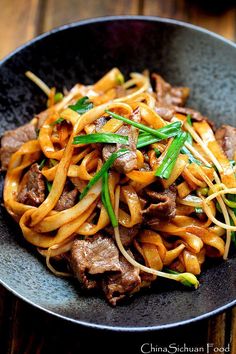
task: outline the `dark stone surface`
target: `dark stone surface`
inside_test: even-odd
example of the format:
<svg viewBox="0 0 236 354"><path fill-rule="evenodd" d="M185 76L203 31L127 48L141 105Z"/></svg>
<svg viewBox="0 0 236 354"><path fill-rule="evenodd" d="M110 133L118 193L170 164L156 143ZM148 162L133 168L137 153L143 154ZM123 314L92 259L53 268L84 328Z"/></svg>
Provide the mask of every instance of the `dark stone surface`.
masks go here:
<svg viewBox="0 0 236 354"><path fill-rule="evenodd" d="M39 89L24 76L25 70L30 70L41 77L51 86L71 88L75 82L92 83L111 68L117 66L127 74L132 70L140 71L146 68L157 71L173 84L182 84L191 87L191 96L188 105L199 110L217 123L226 122L235 126L236 120L236 45L206 31L199 30L192 26L172 21L167 21L154 18L137 18L122 19L108 18L104 20L86 21L54 31L49 35L44 35L17 51L0 64L0 133L7 129L15 127L30 120L34 114L45 108L46 98ZM133 299L114 308L111 307L100 297L83 295L76 284L69 280L59 279L49 272L40 258L22 239L21 232L1 207L0 222L0 279L3 284L21 297L41 308L74 321L96 327L132 330L143 330L164 328L195 320L224 309L236 300L236 260L234 255L227 261L214 264L204 271L200 278L201 285L198 291L190 291L175 284L158 280L154 289L136 295Z"/></svg>

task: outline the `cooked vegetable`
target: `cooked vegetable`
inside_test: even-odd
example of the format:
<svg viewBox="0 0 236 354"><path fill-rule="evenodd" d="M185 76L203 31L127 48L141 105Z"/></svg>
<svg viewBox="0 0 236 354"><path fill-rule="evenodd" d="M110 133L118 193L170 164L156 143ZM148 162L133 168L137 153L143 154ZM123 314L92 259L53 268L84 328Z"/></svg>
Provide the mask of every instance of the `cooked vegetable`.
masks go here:
<svg viewBox="0 0 236 354"><path fill-rule="evenodd" d="M63 100L64 97L62 93L61 92L57 92L54 97L54 102L57 103Z"/></svg>
<svg viewBox="0 0 236 354"><path fill-rule="evenodd" d="M109 191L108 177L108 173L109 172L105 171L102 178L102 200L103 204L105 207L109 216L111 223L113 227L117 227L118 226L118 222L113 209L111 202Z"/></svg>
<svg viewBox="0 0 236 354"><path fill-rule="evenodd" d="M109 133L93 133L95 134L91 134L76 136L73 141L73 144L78 144L101 143L110 143L114 144L115 143L127 145L129 143L128 138L128 137L117 134ZM148 133L143 133L145 134L140 134L138 139L137 148L141 148L149 145L159 141L162 139L154 137L152 137L154 136ZM180 129L180 123L176 122L164 127L159 129L155 131L157 132L164 133L166 137L170 137L175 136L178 132L179 127Z"/></svg>
<svg viewBox="0 0 236 354"><path fill-rule="evenodd" d="M66 120L63 118L58 118L58 119L51 123L50 122L50 126L54 126L55 125L60 124L64 121Z"/></svg>
<svg viewBox="0 0 236 354"><path fill-rule="evenodd" d="M174 167L179 154L181 149L183 146L187 138L187 133L183 132L180 132L174 139L171 144L167 151L163 160L161 164L158 168L155 174L155 176L166 179L168 179Z"/></svg>
<svg viewBox="0 0 236 354"><path fill-rule="evenodd" d="M79 114L83 114L87 112L88 111L93 108L93 104L90 100L89 97L85 96L86 97L83 97L76 102L77 103L73 105L69 105L69 108L75 111Z"/></svg>
<svg viewBox="0 0 236 354"><path fill-rule="evenodd" d="M46 159L44 159L40 162L39 166L39 170L43 170L42 169L44 166L46 162Z"/></svg>
<svg viewBox="0 0 236 354"><path fill-rule="evenodd" d="M122 121L137 128L146 132L158 138L159 139L167 139L168 137L168 135L164 133L163 132L163 131L153 129L140 123L133 121L120 115L114 113L108 110L105 110L105 112L114 118ZM162 129L164 129L163 127Z"/></svg>
<svg viewBox="0 0 236 354"><path fill-rule="evenodd" d="M117 158L126 153L127 153L127 149L122 149L112 154L108 159L103 165L102 167L93 177L88 183L87 185L83 191L80 196L80 200L82 200L88 192L93 185L103 176L105 172L107 172Z"/></svg>

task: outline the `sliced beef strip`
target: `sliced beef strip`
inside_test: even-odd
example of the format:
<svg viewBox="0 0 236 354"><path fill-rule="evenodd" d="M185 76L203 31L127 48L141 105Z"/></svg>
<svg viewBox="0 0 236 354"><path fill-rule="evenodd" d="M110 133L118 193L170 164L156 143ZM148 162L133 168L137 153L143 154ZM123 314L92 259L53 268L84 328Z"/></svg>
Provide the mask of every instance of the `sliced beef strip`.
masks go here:
<svg viewBox="0 0 236 354"><path fill-rule="evenodd" d="M170 121L175 113L180 113L186 115L191 115L191 118L198 121L206 120L211 126L214 130L214 123L204 116L199 112L191 108L183 107L184 106L189 95L189 89L186 87L173 87L168 83L159 75L153 73L152 77L156 80L156 85L157 101L155 109L158 114L165 120Z"/></svg>
<svg viewBox="0 0 236 354"><path fill-rule="evenodd" d="M131 228L127 228L121 225L119 227L120 236L123 246L127 247L131 245L133 240L138 234L140 229L140 225L135 225ZM105 230L110 236L114 237L114 228L111 226L109 226L105 228Z"/></svg>
<svg viewBox="0 0 236 354"><path fill-rule="evenodd" d="M184 106L185 103L189 95L189 88L185 87L176 87L172 86L167 82L159 75L155 73L151 75L153 76L152 77L155 81L155 88L157 96L157 101L165 105Z"/></svg>
<svg viewBox="0 0 236 354"><path fill-rule="evenodd" d="M102 288L107 299L111 305L115 306L117 302L122 299L127 295L129 295L134 291L139 288L141 283L141 279L139 275L139 269L130 264L123 256L120 256L120 260L121 272L114 274L109 274L103 279L102 284ZM131 252L132 251L128 251L132 257L133 256Z"/></svg>
<svg viewBox="0 0 236 354"><path fill-rule="evenodd" d="M99 287L99 278L95 276L103 274L107 272L121 272L121 267L119 259L119 252L113 240L108 237L104 237L100 235L96 235L91 238L87 238L86 240L75 240L72 247L71 254L71 266L73 271L75 275L82 284L83 288L88 289Z"/></svg>
<svg viewBox="0 0 236 354"><path fill-rule="evenodd" d="M216 139L221 146L224 151L229 159L234 159L234 157L236 150L236 128L233 127L228 125L222 125L221 127L216 130L215 135Z"/></svg>
<svg viewBox="0 0 236 354"><path fill-rule="evenodd" d="M64 188L62 193L55 207L54 206L54 210L60 211L68 209L72 207L76 204L76 200L78 193L78 189L76 188L75 187L72 191L70 188L69 184L67 183Z"/></svg>
<svg viewBox="0 0 236 354"><path fill-rule="evenodd" d="M150 200L150 202L149 206L145 209L141 211L142 214L145 219L146 217L149 222L154 222L152 221L158 222L163 219L168 221L175 217L176 213L176 191L174 187L170 187L169 189L162 191L164 192L148 191L146 192L147 196L148 197L144 199Z"/></svg>
<svg viewBox="0 0 236 354"><path fill-rule="evenodd" d="M6 131L3 136L1 140L1 150L0 148L1 162L2 170L6 170L8 166L11 156L14 153L26 142L32 140L37 139L36 130L35 131L35 126L29 123L28 123L14 130Z"/></svg>
<svg viewBox="0 0 236 354"><path fill-rule="evenodd" d="M156 102L155 110L157 114L163 118L164 119L168 121L169 121L173 118L175 111L174 107L171 105L164 104L162 103Z"/></svg>
<svg viewBox="0 0 236 354"><path fill-rule="evenodd" d="M117 158L114 163L113 166L118 172L126 174L136 168L137 168L137 156L135 151L131 150L129 151L123 155ZM102 151L103 159L106 161L111 155L113 153L125 146L121 146L113 144L105 144ZM130 130L130 126L126 125L123 125L116 133L125 136L129 136L131 131Z"/></svg>
<svg viewBox="0 0 236 354"><path fill-rule="evenodd" d="M18 194L17 201L24 204L33 206L37 206L39 205L44 201L45 197L45 185L44 178L41 171L40 172L39 167L36 163L31 166L31 167L24 177L25 182Z"/></svg>
<svg viewBox="0 0 236 354"><path fill-rule="evenodd" d="M199 112L191 108L184 107L180 107L176 106L174 108L176 113L180 113L186 115L190 115L191 117L194 121L198 121L200 122L204 120L208 122L208 123L214 131L215 130L215 126L214 122L209 119L208 117L204 116Z"/></svg>

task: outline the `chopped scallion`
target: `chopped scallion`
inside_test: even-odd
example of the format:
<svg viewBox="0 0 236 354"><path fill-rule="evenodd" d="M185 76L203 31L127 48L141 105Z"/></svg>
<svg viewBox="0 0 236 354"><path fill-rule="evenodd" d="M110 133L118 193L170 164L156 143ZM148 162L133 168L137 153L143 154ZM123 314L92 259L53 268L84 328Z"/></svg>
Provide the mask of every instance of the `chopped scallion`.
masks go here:
<svg viewBox="0 0 236 354"><path fill-rule="evenodd" d="M80 144L99 143L116 143L121 144L128 145L128 137L123 136L118 134L108 133L94 133L96 134L91 134L76 136L73 141L73 144Z"/></svg>
<svg viewBox="0 0 236 354"><path fill-rule="evenodd" d="M198 214L202 214L203 213L203 209L199 207L195 207L195 212Z"/></svg>
<svg viewBox="0 0 236 354"><path fill-rule="evenodd" d="M100 143L116 143L124 145L128 145L128 137L117 134L109 133L95 133L91 134L76 136L73 141L73 144L79 144ZM144 132L143 134L139 134L137 145L137 149L144 147L163 139L155 137L151 134ZM165 134L168 138L174 136L178 133L182 123L175 122L166 126L155 131Z"/></svg>
<svg viewBox="0 0 236 354"><path fill-rule="evenodd" d="M113 227L117 227L118 226L118 222L115 214L113 209L110 197L109 189L108 176L108 171L105 171L102 178L102 202L107 211L108 214L112 225Z"/></svg>
<svg viewBox="0 0 236 354"><path fill-rule="evenodd" d="M52 188L52 183L47 180L46 183L47 189L49 193L50 193L50 192Z"/></svg>
<svg viewBox="0 0 236 354"><path fill-rule="evenodd" d="M46 162L46 159L43 159L39 165L39 170L43 170L42 169L44 166Z"/></svg>
<svg viewBox="0 0 236 354"><path fill-rule="evenodd" d="M157 158L161 155L161 153L159 149L155 148L154 147L155 154Z"/></svg>
<svg viewBox="0 0 236 354"><path fill-rule="evenodd" d="M188 156L190 163L196 163L198 165L202 165L202 162L196 159L188 149L184 146L183 146L181 150L181 154L182 153Z"/></svg>
<svg viewBox="0 0 236 354"><path fill-rule="evenodd" d="M146 132L158 138L163 140L168 138L168 135L160 131L160 129L157 130L149 127L140 123L133 121L127 118L112 112L108 110L105 110L105 112L114 118L122 121L137 128ZM180 125L181 127L181 123L180 121Z"/></svg>
<svg viewBox="0 0 236 354"><path fill-rule="evenodd" d="M118 85L123 85L125 80L124 81L124 77L121 73L117 74L116 79L117 86Z"/></svg>
<svg viewBox="0 0 236 354"><path fill-rule="evenodd" d="M117 158L122 155L126 153L127 153L128 150L126 149L122 149L118 151L113 153L107 160L103 165L99 171L95 174L84 189L80 196L80 200L84 198L87 194L89 190L104 174L112 165L116 159Z"/></svg>
<svg viewBox="0 0 236 354"><path fill-rule="evenodd" d="M93 104L90 100L89 97L85 96L83 97L77 101L74 105L70 105L69 108L75 111L79 114L83 114L87 112L88 111L93 108Z"/></svg>
<svg viewBox="0 0 236 354"><path fill-rule="evenodd" d="M169 178L174 167L181 149L183 146L187 138L187 133L185 132L179 132L178 134L173 140L167 151L165 156L161 164L158 168L155 174L155 176L162 178L167 179Z"/></svg>
<svg viewBox="0 0 236 354"><path fill-rule="evenodd" d="M58 118L58 119L50 124L50 126L54 126L55 125L60 124L66 119L62 118Z"/></svg>

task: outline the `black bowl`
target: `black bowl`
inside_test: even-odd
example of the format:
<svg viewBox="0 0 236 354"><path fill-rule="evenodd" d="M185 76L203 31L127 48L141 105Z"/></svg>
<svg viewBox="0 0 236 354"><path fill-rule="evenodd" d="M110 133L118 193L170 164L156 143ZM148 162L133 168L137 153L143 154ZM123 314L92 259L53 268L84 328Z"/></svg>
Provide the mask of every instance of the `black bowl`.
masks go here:
<svg viewBox="0 0 236 354"><path fill-rule="evenodd" d="M33 114L44 109L46 101L45 95L24 76L25 70L30 70L41 77L51 86L70 88L75 82L92 83L113 67L117 65L126 75L131 71L141 71L146 68L160 73L173 84L183 84L191 88L191 96L188 105L201 111L219 124L225 122L236 124L236 45L214 34L191 25L171 20L148 17L108 17L83 21L56 29L35 39L17 50L0 64L0 80L1 84L0 97L1 134L6 130L20 125L31 119ZM57 278L48 271L44 263L24 241L19 229L2 208L0 218L0 279L3 285L21 298L37 307L62 318L90 327L133 331L171 327L201 319L224 310L236 304L236 260L234 255L226 262L212 263L200 276L201 287L196 291L189 291L175 284L158 280L154 289L139 294L127 302L112 308L102 298L95 296L88 296L81 293L77 284L68 280Z"/></svg>

